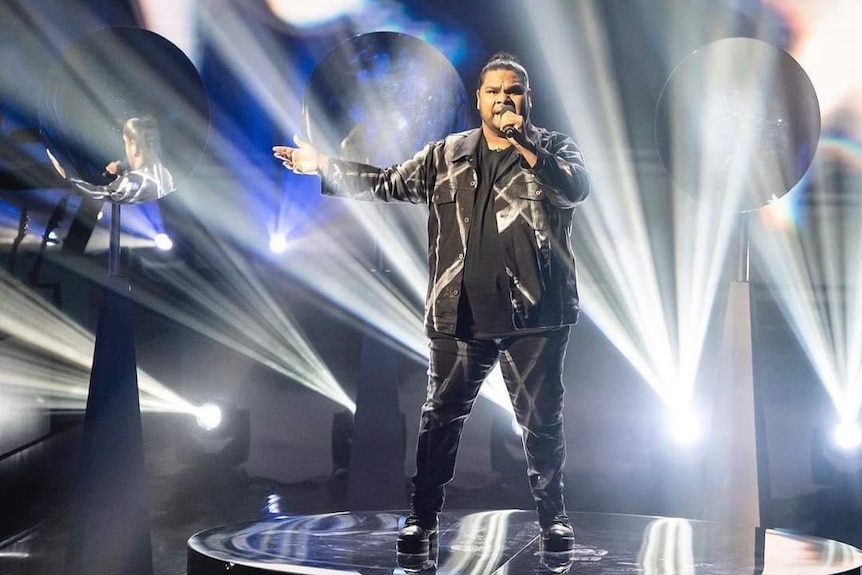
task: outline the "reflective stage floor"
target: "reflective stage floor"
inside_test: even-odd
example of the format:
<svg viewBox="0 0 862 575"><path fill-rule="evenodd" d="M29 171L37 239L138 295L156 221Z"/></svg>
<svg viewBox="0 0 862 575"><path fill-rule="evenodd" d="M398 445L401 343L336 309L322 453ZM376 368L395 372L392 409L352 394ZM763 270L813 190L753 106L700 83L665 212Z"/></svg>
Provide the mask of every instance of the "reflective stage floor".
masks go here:
<svg viewBox="0 0 862 575"><path fill-rule="evenodd" d="M560 573L675 575L826 575L861 571L862 553L855 547L835 541L775 530L728 526L704 521L619 514L574 513L570 516L576 535L576 549L570 554L540 554L539 529L532 511L505 510L481 512L448 512L441 515L438 556L420 564L398 565L395 550L396 533L404 519L403 512L364 512L278 517L256 522L224 526L201 531L188 540L188 575L281 573L313 575L392 575L419 571L427 575L516 575Z"/></svg>

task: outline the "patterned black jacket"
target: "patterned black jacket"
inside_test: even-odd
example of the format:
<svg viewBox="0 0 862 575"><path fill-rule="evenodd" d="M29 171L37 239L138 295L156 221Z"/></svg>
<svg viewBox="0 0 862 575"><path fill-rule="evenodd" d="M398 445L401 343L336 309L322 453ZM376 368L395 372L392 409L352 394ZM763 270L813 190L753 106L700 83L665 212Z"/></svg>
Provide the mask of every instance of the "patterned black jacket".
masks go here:
<svg viewBox="0 0 862 575"><path fill-rule="evenodd" d="M517 329L552 328L577 322L579 311L576 268L570 241L574 208L590 194L590 184L582 153L572 139L559 133L536 127L538 161L533 170L521 159L520 168L494 187L496 219L506 270L509 277L513 322ZM426 330L455 334L466 250L478 180L474 154L482 140L479 128L447 136L444 140L428 144L412 158L400 164L384 169L358 163L332 159L323 168L322 194L374 201L401 201L426 204L429 210L428 229L429 238L428 253L429 277L425 314Z"/></svg>

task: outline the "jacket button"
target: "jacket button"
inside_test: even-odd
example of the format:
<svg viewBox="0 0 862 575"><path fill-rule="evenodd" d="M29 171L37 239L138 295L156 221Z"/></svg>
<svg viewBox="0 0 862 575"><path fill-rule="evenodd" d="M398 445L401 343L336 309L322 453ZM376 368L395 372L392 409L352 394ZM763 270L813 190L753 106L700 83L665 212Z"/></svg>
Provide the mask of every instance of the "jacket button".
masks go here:
<svg viewBox="0 0 862 575"><path fill-rule="evenodd" d="M471 187L475 188L477 184L477 181L472 179L470 183Z"/></svg>
<svg viewBox="0 0 862 575"><path fill-rule="evenodd" d="M470 222L470 218L468 217L464 217L463 221L466 223L469 223Z"/></svg>
<svg viewBox="0 0 862 575"><path fill-rule="evenodd" d="M458 255L458 259L461 260L465 259L464 258L464 254L463 253L459 253Z"/></svg>
<svg viewBox="0 0 862 575"><path fill-rule="evenodd" d="M457 296L459 294L459 290L456 288L454 289L452 289L452 294L453 296Z"/></svg>
<svg viewBox="0 0 862 575"><path fill-rule="evenodd" d="M540 188L533 193L537 196L540 196L542 194L542 190Z"/></svg>

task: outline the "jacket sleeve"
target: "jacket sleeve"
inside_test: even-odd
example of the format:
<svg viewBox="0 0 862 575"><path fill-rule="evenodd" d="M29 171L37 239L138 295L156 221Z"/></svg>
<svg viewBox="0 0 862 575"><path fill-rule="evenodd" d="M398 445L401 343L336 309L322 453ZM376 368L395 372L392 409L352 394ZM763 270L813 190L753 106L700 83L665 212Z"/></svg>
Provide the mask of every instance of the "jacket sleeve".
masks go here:
<svg viewBox="0 0 862 575"><path fill-rule="evenodd" d="M78 179L73 178L69 180L77 189L96 200L103 200L115 203L126 204L136 203L158 199L175 190L174 182L169 171L160 164L145 169L127 172L106 185L97 185Z"/></svg>
<svg viewBox="0 0 862 575"><path fill-rule="evenodd" d="M570 208L585 200L590 194L590 179L581 150L571 138L562 134L554 132L546 132L540 139L537 151L538 162L531 170L552 204L560 208Z"/></svg>
<svg viewBox="0 0 862 575"><path fill-rule="evenodd" d="M434 151L439 144L433 143L427 145L412 158L402 163L386 168L381 168L365 164L331 158L322 174L322 195L344 197L365 201L398 201L414 203L427 203L429 190L433 188L435 173L433 166Z"/></svg>

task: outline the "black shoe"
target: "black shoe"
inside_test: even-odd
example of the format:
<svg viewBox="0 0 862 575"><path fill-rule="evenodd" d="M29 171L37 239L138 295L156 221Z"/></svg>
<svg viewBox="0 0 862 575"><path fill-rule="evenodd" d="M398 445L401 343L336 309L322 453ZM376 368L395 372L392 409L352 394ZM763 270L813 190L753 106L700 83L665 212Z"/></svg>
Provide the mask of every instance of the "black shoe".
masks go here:
<svg viewBox="0 0 862 575"><path fill-rule="evenodd" d="M436 575L437 565L438 560L437 549L436 545L431 545L428 555L420 554L414 555L397 552L397 564L405 574L416 575Z"/></svg>
<svg viewBox="0 0 862 575"><path fill-rule="evenodd" d="M567 516L557 516L545 527L542 530L541 551L550 553L567 552L574 549L574 533Z"/></svg>
<svg viewBox="0 0 862 575"><path fill-rule="evenodd" d="M540 562L545 572L555 575L565 574L569 572L575 561L575 552L573 550L564 552L545 552L540 554Z"/></svg>
<svg viewBox="0 0 862 575"><path fill-rule="evenodd" d="M438 528L436 516L432 518L421 518L412 514L407 517L403 528L399 531L397 539L397 552L401 555L428 555L436 550L438 533Z"/></svg>

